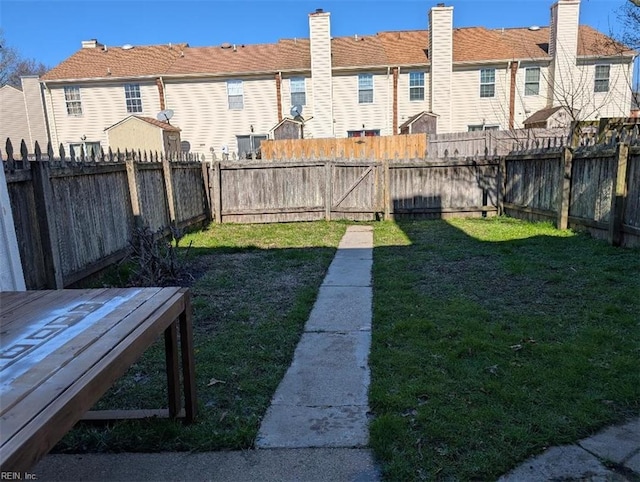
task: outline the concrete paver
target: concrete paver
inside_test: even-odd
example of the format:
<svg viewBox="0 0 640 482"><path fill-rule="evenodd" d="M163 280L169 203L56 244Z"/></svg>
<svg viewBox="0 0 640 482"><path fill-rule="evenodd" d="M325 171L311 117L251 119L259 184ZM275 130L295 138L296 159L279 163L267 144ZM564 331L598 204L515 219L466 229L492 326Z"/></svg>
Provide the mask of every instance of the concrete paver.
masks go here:
<svg viewBox="0 0 640 482"><path fill-rule="evenodd" d="M370 314L365 310L361 310L360 306L372 306L372 290L368 287L322 286L319 291L319 295L311 313L305 329L310 332L317 331L339 332L365 330L369 330L371 323Z"/></svg>
<svg viewBox="0 0 640 482"><path fill-rule="evenodd" d="M609 460L619 464L631 456L636 451L640 448L640 418L626 424L618 426L611 427L591 437L582 440L578 442L581 447L603 459Z"/></svg>
<svg viewBox="0 0 640 482"><path fill-rule="evenodd" d="M367 393L369 373L367 362L371 333L363 331L346 333L306 333L302 335L293 361L287 375L283 379L272 399L272 404L293 406L297 405L314 406L368 405Z"/></svg>
<svg viewBox="0 0 640 482"><path fill-rule="evenodd" d="M594 455L574 445L550 448L541 455L527 460L513 471L500 478L497 482L535 482L557 480L585 479L595 477L605 477L611 474Z"/></svg>

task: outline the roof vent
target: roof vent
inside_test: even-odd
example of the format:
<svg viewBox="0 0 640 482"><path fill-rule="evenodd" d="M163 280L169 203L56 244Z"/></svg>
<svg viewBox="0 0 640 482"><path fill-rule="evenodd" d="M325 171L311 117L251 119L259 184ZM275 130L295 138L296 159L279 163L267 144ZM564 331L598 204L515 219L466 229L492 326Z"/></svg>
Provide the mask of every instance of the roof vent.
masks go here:
<svg viewBox="0 0 640 482"><path fill-rule="evenodd" d="M528 30L532 31L536 31L540 30L540 27L536 25L533 25L529 27Z"/></svg>
<svg viewBox="0 0 640 482"><path fill-rule="evenodd" d="M321 8L317 8L315 11L315 13L322 13L325 11Z"/></svg>
<svg viewBox="0 0 640 482"><path fill-rule="evenodd" d="M133 49L133 45L129 44L126 44L122 46L123 51L124 50L128 50Z"/></svg>
<svg viewBox="0 0 640 482"><path fill-rule="evenodd" d="M220 47L224 49L228 49L232 47L232 44L227 42L225 42L221 44Z"/></svg>
<svg viewBox="0 0 640 482"><path fill-rule="evenodd" d="M437 7L445 7L445 3L439 3L438 2Z"/></svg>

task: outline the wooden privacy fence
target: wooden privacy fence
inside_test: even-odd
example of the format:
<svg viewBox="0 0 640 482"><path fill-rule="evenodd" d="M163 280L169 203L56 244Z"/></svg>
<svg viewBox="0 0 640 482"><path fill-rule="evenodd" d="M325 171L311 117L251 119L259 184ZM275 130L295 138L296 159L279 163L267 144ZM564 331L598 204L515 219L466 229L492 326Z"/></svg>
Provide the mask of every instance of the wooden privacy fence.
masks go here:
<svg viewBox="0 0 640 482"><path fill-rule="evenodd" d="M391 159L424 159L427 147L426 134L411 134L409 135L381 136L341 138L303 139L271 140L262 141L260 147L262 160L292 161L325 159L334 160L356 160L379 161Z"/></svg>
<svg viewBox="0 0 640 482"><path fill-rule="evenodd" d="M50 145L47 154L42 154L36 144L35 155L31 160L23 149L20 159L14 159L11 151L3 160L27 289L58 288L69 285L107 266L125 255L136 226L145 226L156 232L168 233L171 227L181 228L210 219L205 164L192 161L171 161L163 156L135 152L111 157L102 155L95 159L54 157Z"/></svg>
<svg viewBox="0 0 640 482"><path fill-rule="evenodd" d="M353 161L311 161L278 163L266 162L235 163L214 161L211 175L212 205L216 222L280 222L326 219L375 220L383 217L389 219L399 216L412 216L443 217L462 214L471 215L493 214L497 213L498 161L449 160L445 162Z"/></svg>
<svg viewBox="0 0 640 482"><path fill-rule="evenodd" d="M559 229L574 228L587 230L597 237L607 239L612 245L635 246L640 245L640 147L636 136L625 143L581 147L574 150L567 147L537 151L527 151L512 154L502 159L501 170L504 174L502 209L509 216L534 220L553 219Z"/></svg>

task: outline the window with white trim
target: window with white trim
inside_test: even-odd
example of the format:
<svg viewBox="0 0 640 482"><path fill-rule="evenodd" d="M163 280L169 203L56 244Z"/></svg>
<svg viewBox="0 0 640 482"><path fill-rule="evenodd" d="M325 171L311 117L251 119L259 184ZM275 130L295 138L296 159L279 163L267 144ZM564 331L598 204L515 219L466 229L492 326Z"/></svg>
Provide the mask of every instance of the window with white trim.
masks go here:
<svg viewBox="0 0 640 482"><path fill-rule="evenodd" d="M358 102L361 104L373 103L373 74L358 74Z"/></svg>
<svg viewBox="0 0 640 482"><path fill-rule="evenodd" d="M410 101L423 101L425 95L424 72L409 72L409 97Z"/></svg>
<svg viewBox="0 0 640 482"><path fill-rule="evenodd" d="M480 69L480 97L483 98L495 97L495 69Z"/></svg>
<svg viewBox="0 0 640 482"><path fill-rule="evenodd" d="M306 105L306 97L305 82L305 78L301 77L295 77L290 79L291 105Z"/></svg>
<svg viewBox="0 0 640 482"><path fill-rule="evenodd" d="M128 113L140 113L143 111L142 107L142 103L140 91L140 86L137 84L125 84L124 89L125 93L125 97L126 107Z"/></svg>
<svg viewBox="0 0 640 482"><path fill-rule="evenodd" d="M525 96L534 95L539 95L540 79L540 67L531 67L525 69L525 85L524 94Z"/></svg>
<svg viewBox="0 0 640 482"><path fill-rule="evenodd" d="M64 87L64 92L67 114L71 116L78 116L82 115L82 107L80 93L80 88L72 86L70 87Z"/></svg>
<svg viewBox="0 0 640 482"><path fill-rule="evenodd" d="M228 101L228 105L230 110L242 110L244 106L243 101L243 80L228 80L227 83Z"/></svg>
<svg viewBox="0 0 640 482"><path fill-rule="evenodd" d="M74 153L75 158L81 158L83 151L86 159L90 158L93 154L97 158L101 153L100 142L91 142L87 141L82 143L71 143L70 145L69 156L72 148Z"/></svg>
<svg viewBox="0 0 640 482"><path fill-rule="evenodd" d="M480 124L478 125L468 125L468 132L480 131L493 130L499 130L500 126L496 125L490 125Z"/></svg>
<svg viewBox="0 0 640 482"><path fill-rule="evenodd" d="M609 92L610 69L609 65L595 65L595 71L594 92L598 93L601 92Z"/></svg>

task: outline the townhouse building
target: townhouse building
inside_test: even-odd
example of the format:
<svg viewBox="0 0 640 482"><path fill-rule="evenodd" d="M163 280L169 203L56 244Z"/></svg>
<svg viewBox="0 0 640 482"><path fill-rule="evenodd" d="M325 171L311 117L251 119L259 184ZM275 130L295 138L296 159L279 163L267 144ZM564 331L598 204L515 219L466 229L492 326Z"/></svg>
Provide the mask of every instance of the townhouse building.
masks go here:
<svg viewBox="0 0 640 482"><path fill-rule="evenodd" d="M597 119L601 117L627 117L630 112L633 52L587 25L579 25L580 0L560 0L551 6L550 26L495 29L481 27L453 28L454 7L439 4L428 11L425 30L380 32L374 35L331 37L331 14L320 9L309 14L309 39L283 39L271 44L194 47L184 44L112 47L93 40L83 42L80 50L44 75L41 82L52 143L77 148L109 148L109 128L131 115L154 119L160 111L173 110L170 124L180 129L182 148L207 156L225 153L241 157L256 149L262 139L274 137L274 127L294 114L292 106L303 107L297 121L304 124L301 134L308 138L390 135L406 132L413 119L427 115L431 121L419 124L425 129L439 133L489 129L511 129L524 127L533 115L538 125L545 122L544 113L554 109L555 122L564 118Z"/></svg>

